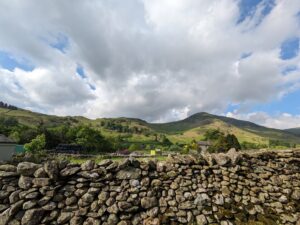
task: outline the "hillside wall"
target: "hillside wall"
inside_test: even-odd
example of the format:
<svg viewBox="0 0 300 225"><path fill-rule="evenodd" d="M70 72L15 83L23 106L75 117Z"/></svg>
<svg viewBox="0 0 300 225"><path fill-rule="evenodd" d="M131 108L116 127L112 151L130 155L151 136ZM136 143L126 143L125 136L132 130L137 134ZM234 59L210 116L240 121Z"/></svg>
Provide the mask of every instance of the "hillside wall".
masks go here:
<svg viewBox="0 0 300 225"><path fill-rule="evenodd" d="M253 155L239 154L231 150L227 155L223 154L200 156L171 157L165 162L140 162L131 158L121 162L106 160L96 164L90 160L81 165L50 161L40 165L27 162L22 162L15 166L6 164L0 166L0 225L18 225L63 224L80 225L117 224L121 225L132 224L220 224L224 225L235 224L296 224L300 215L300 151L288 151L275 153L264 153Z"/></svg>

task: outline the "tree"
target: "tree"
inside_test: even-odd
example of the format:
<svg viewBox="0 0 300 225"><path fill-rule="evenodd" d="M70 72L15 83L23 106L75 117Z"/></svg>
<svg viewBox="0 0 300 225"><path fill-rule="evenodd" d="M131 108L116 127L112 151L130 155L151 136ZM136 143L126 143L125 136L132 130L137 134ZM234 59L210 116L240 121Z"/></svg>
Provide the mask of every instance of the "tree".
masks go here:
<svg viewBox="0 0 300 225"><path fill-rule="evenodd" d="M182 150L182 148L177 145L174 145L170 146L168 150L171 151L178 152Z"/></svg>
<svg viewBox="0 0 300 225"><path fill-rule="evenodd" d="M43 134L36 136L36 138L34 138L31 142L24 145L25 150L29 152L36 153L40 152L40 151L44 150L46 144L45 135Z"/></svg>
<svg viewBox="0 0 300 225"><path fill-rule="evenodd" d="M87 127L83 127L77 132L76 137L76 143L83 146L89 151L104 152L111 151L112 148L111 147L110 143L102 136L100 132L91 128Z"/></svg>
<svg viewBox="0 0 300 225"><path fill-rule="evenodd" d="M213 141L218 139L220 136L224 136L224 133L222 132L218 129L211 129L207 130L204 134L204 140L208 141L209 140Z"/></svg>
<svg viewBox="0 0 300 225"><path fill-rule="evenodd" d="M241 148L241 146L237 138L234 134L228 134L226 137L229 149L231 148L235 148L236 150L240 150Z"/></svg>
<svg viewBox="0 0 300 225"><path fill-rule="evenodd" d="M172 144L172 142L164 135L161 136L161 141L162 145L167 146L173 145Z"/></svg>
<svg viewBox="0 0 300 225"><path fill-rule="evenodd" d="M153 149L151 145L149 144L147 144L145 148L145 150L149 150Z"/></svg>
<svg viewBox="0 0 300 225"><path fill-rule="evenodd" d="M211 152L227 152L229 149L234 148L238 150L242 149L241 148L241 146L238 140L235 135L231 134L229 134L225 136L224 135L220 135L217 140L213 143L213 145L208 148L208 151Z"/></svg>
<svg viewBox="0 0 300 225"><path fill-rule="evenodd" d="M138 144L134 143L132 144L131 144L128 150L133 151L135 151L140 150L140 146Z"/></svg>

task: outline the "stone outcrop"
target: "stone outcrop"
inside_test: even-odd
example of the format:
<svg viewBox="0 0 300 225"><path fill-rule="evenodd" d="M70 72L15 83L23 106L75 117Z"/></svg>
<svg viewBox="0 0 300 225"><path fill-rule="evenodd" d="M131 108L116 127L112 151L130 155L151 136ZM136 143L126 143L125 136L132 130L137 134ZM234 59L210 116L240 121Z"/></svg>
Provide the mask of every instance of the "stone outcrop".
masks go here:
<svg viewBox="0 0 300 225"><path fill-rule="evenodd" d="M286 224L300 224L300 151L291 151L269 152L258 154L241 154L232 149L226 154L216 154L200 156L171 156L165 162L141 161L131 158L118 162L110 160L105 160L99 163L88 161L81 165L63 162L49 161L42 164L23 162L16 165L0 165L0 225L56 225L60 224L81 225L134 225L143 224L147 225L172 224L197 224L201 225L216 224L226 225L237 224L255 224L259 225Z"/></svg>

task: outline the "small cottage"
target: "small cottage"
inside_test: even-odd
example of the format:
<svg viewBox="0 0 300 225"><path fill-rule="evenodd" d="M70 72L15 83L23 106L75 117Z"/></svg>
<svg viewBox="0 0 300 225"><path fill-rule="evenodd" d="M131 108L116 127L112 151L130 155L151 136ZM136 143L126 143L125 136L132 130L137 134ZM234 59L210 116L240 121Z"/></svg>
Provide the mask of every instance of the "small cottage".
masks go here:
<svg viewBox="0 0 300 225"><path fill-rule="evenodd" d="M198 152L201 153L206 153L208 148L209 148L210 145L211 147L211 143L208 141L200 141L196 144L198 144Z"/></svg>
<svg viewBox="0 0 300 225"><path fill-rule="evenodd" d="M15 153L16 143L12 140L5 136L1 134L0 135L0 161L4 161L11 160L12 157Z"/></svg>

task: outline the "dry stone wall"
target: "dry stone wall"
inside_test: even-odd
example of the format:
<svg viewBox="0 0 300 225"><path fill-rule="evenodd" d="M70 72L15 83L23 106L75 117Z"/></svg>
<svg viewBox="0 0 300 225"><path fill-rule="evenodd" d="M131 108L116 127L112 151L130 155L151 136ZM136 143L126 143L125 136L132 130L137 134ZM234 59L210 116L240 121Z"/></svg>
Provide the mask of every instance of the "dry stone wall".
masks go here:
<svg viewBox="0 0 300 225"><path fill-rule="evenodd" d="M108 225L169 224L219 224L223 225L236 224L297 224L300 213L300 151L271 152L252 155L240 154L232 150L227 154L223 154L199 156L174 156L163 162L141 162L133 158L127 159L121 162L105 160L97 164L92 161L88 161L81 165L64 162L48 161L42 164L36 164L28 162L22 162L17 165L0 164L0 225L33 225L46 224L95 225L104 224Z"/></svg>

